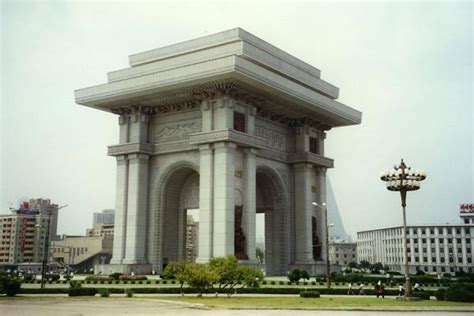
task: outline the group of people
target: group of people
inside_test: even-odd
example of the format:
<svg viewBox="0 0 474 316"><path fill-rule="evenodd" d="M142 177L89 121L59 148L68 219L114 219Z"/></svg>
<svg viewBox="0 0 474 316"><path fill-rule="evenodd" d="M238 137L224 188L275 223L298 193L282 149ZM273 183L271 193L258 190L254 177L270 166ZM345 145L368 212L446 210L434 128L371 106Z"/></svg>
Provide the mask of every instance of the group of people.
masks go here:
<svg viewBox="0 0 474 316"><path fill-rule="evenodd" d="M377 284L375 286L374 291L378 299L379 296L380 297L384 298L385 294L385 288L382 282L379 280ZM358 287L358 294L361 295L365 295L364 286L363 282L362 284L361 282ZM348 287L348 291L347 293L348 295L352 295L355 294L352 289L352 283L349 283Z"/></svg>

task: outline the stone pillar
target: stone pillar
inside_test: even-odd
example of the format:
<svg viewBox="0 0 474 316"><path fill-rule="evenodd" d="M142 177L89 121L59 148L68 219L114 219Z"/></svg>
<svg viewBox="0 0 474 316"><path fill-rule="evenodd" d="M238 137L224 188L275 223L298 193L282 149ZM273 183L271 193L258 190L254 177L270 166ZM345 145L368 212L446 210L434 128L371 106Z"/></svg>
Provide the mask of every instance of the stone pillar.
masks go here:
<svg viewBox="0 0 474 316"><path fill-rule="evenodd" d="M315 169L316 173L316 201L320 206L324 203L326 203L327 212L329 212L331 206L327 205L326 186L326 168L319 167ZM326 213L322 207L317 207L316 210L316 217L318 221L317 232L318 230L318 238L322 243L321 254L321 258L326 261L326 233L327 227L330 223L326 220Z"/></svg>
<svg viewBox="0 0 474 316"><path fill-rule="evenodd" d="M233 129L233 116L234 100L228 97L222 97L214 101L215 105L213 121L213 126L214 130Z"/></svg>
<svg viewBox="0 0 474 316"><path fill-rule="evenodd" d="M213 179L214 181L213 173L214 161L212 145L210 144L199 145L200 154L199 201L199 226L198 257L196 261L203 263L208 261L213 255Z"/></svg>
<svg viewBox="0 0 474 316"><path fill-rule="evenodd" d="M214 144L214 195L213 199L214 203L213 240L213 256L221 256L234 255L234 215L235 211L234 184L234 179L235 167L234 165L236 145L232 143L223 142Z"/></svg>
<svg viewBox="0 0 474 316"><path fill-rule="evenodd" d="M248 148L244 150L244 172L243 185L244 189L243 196L244 203L243 204L243 211L242 226L246 239L246 253L250 262L256 262L256 150L254 149Z"/></svg>
<svg viewBox="0 0 474 316"><path fill-rule="evenodd" d="M145 253L146 243L147 202L148 184L148 162L149 156L142 154L131 154L129 157L129 173L127 211L127 227L126 250L124 264L141 264L146 263Z"/></svg>
<svg viewBox="0 0 474 316"><path fill-rule="evenodd" d="M122 264L142 264L146 263L146 245L148 186L148 174L149 156L141 153L130 153L128 156L128 179L127 218L125 257ZM148 143L148 128L149 116L140 109L134 109L129 119L128 138L130 143Z"/></svg>
<svg viewBox="0 0 474 316"><path fill-rule="evenodd" d="M255 135L255 123L256 107L254 106L250 106L247 108L246 125L246 130L249 135Z"/></svg>
<svg viewBox="0 0 474 316"><path fill-rule="evenodd" d="M314 263L312 252L312 208L313 208L311 199L312 195L311 191L312 165L305 163L299 163L294 165L295 175L295 232L296 230L295 238L295 264L309 264Z"/></svg>
<svg viewBox="0 0 474 316"><path fill-rule="evenodd" d="M127 223L127 206L128 184L128 162L125 155L116 156L117 164L116 187L116 196L115 217L114 232L113 255L111 260L111 264L121 264L125 254L125 243L127 231L126 229Z"/></svg>

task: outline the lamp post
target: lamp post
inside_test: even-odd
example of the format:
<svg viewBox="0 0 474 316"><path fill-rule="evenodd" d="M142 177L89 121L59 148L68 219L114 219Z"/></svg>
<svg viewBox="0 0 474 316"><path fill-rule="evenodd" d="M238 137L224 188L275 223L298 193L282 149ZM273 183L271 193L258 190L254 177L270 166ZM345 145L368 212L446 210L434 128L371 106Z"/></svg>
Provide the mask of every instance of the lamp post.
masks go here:
<svg viewBox="0 0 474 316"><path fill-rule="evenodd" d="M406 216L406 197L408 191L414 191L420 189L420 182L426 178L426 172L419 170L415 170L405 164L402 158L399 166L395 165L393 169L382 172L380 179L386 182L387 189L390 191L396 191L400 192L403 215L403 228L405 272L406 283L405 286L405 297L411 297L411 282L408 273L408 261Z"/></svg>
<svg viewBox="0 0 474 316"><path fill-rule="evenodd" d="M49 211L48 214L48 220L46 230L44 246L43 253L42 269L41 284L41 288L43 291L45 287L46 275L46 271L48 258L49 250L49 239L50 229L51 211ZM35 226L39 228L43 226L37 225Z"/></svg>
<svg viewBox="0 0 474 316"><path fill-rule="evenodd" d="M331 284L330 264L329 253L329 228L334 226L335 225L331 224L328 225L327 212L327 207L326 203L323 202L321 207L318 203L315 202L311 202L313 206L320 207L324 212L326 230L325 234L326 256L326 264L327 284L327 288L330 288Z"/></svg>

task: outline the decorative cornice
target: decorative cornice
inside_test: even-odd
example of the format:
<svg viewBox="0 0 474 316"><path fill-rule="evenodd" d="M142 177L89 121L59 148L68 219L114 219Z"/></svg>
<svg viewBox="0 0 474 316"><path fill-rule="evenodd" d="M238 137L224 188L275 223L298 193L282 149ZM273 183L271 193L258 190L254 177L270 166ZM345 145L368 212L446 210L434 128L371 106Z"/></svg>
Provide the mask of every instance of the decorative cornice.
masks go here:
<svg viewBox="0 0 474 316"><path fill-rule="evenodd" d="M152 144L140 143L125 143L127 144L123 144L108 146L108 155L111 156L115 156L127 154L133 154L140 153L148 155L152 155L154 147Z"/></svg>
<svg viewBox="0 0 474 316"><path fill-rule="evenodd" d="M310 153L304 152L306 153L297 153L289 154L288 157L288 163L310 163L317 166L328 168L333 168L334 166L334 160L326 157L311 153Z"/></svg>
<svg viewBox="0 0 474 316"><path fill-rule="evenodd" d="M306 117L302 118L290 118L284 115L280 114L264 109L260 107L257 107L257 116L261 118L266 119L280 123L290 127L298 127L307 126L323 131L331 130L331 126L315 120Z"/></svg>
<svg viewBox="0 0 474 316"><path fill-rule="evenodd" d="M254 136L244 133L233 130L228 129L224 130L213 131L193 134L190 135L190 144L201 145L199 144L222 142L230 142L235 143L241 147L262 148L264 147L265 140L259 137Z"/></svg>

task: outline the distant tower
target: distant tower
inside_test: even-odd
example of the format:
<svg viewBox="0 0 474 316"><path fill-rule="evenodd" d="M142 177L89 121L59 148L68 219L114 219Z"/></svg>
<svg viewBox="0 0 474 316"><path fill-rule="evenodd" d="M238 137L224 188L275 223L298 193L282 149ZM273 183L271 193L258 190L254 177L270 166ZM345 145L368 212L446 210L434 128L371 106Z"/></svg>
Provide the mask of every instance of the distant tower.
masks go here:
<svg viewBox="0 0 474 316"><path fill-rule="evenodd" d="M57 235L58 217L58 212L59 208L57 204L52 204L49 199L36 198L38 199L29 199L29 207L31 211L37 211L43 216L47 217L51 213L49 233L51 240L58 240L59 236Z"/></svg>

